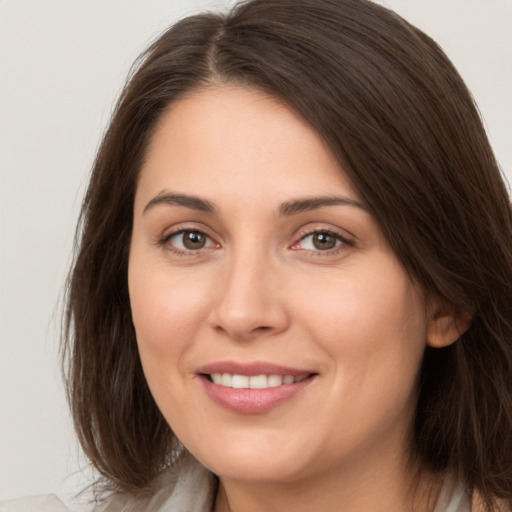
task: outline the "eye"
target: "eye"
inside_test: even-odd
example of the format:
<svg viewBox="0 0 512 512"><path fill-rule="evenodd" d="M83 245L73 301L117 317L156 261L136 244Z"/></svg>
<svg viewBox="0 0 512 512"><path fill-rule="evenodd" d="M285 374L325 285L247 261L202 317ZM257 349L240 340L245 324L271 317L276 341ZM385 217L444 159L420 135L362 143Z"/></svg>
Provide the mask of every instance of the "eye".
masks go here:
<svg viewBox="0 0 512 512"><path fill-rule="evenodd" d="M330 231L323 230L321 231L316 231L303 236L297 244L295 244L294 248L318 252L335 250L345 244L348 245L352 245L340 235Z"/></svg>
<svg viewBox="0 0 512 512"><path fill-rule="evenodd" d="M165 242L173 247L176 251L195 251L215 246L215 245L211 238L203 232L196 230L181 230L166 237Z"/></svg>

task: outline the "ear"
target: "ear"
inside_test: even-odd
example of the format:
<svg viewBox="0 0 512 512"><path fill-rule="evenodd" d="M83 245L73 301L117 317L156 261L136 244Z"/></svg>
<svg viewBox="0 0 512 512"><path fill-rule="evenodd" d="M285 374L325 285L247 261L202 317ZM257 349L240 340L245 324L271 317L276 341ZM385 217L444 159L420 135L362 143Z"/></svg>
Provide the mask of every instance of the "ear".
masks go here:
<svg viewBox="0 0 512 512"><path fill-rule="evenodd" d="M431 317L428 324L427 333L427 345L436 348L441 348L449 346L459 339L462 334L468 330L471 324L472 315L466 311L458 308L443 301L436 301Z"/></svg>

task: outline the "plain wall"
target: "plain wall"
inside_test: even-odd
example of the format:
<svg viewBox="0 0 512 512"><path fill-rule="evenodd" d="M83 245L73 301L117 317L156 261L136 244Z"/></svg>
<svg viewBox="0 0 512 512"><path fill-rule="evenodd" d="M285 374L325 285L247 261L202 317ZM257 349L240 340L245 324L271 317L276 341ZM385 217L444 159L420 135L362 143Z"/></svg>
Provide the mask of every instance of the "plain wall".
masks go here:
<svg viewBox="0 0 512 512"><path fill-rule="evenodd" d="M175 19L205 7L213 9L233 2L197 0L44 0L0 0L0 499L49 492L67 493L83 487L90 477L83 459L74 440L59 370L58 353L62 288L70 258L74 225L94 154L116 98L131 63L152 39ZM499 161L510 180L512 176L512 4L509 0L388 0L380 2L391 7L436 39L452 59L472 91L480 108Z"/></svg>

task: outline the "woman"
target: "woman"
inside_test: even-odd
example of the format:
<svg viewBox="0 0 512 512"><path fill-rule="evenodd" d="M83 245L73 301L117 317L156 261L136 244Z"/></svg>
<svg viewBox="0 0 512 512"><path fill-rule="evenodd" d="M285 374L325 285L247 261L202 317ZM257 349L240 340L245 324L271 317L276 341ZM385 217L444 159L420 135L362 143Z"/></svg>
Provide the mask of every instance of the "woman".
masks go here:
<svg viewBox="0 0 512 512"><path fill-rule="evenodd" d="M512 499L512 449L509 439L512 417L512 292L511 213L509 199L472 98L450 62L431 39L390 11L365 0L256 0L238 5L226 16L208 14L190 17L173 26L148 49L125 88L99 152L82 211L78 252L70 280L66 353L70 396L77 432L85 452L103 476L97 511L409 510L430 511L506 510Z"/></svg>

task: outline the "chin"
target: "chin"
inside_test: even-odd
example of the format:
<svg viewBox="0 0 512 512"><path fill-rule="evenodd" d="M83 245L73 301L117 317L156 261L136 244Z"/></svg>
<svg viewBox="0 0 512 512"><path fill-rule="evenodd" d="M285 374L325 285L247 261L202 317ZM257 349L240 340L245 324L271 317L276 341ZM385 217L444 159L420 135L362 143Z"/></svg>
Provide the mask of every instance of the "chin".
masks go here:
<svg viewBox="0 0 512 512"><path fill-rule="evenodd" d="M216 443L215 449L211 446L206 449L191 449L192 454L206 467L215 474L224 479L266 483L290 481L300 477L308 467L304 451L298 446L290 446L285 450L283 446L283 440L275 444L260 438L255 442L255 438L250 442L241 439L237 443L235 439L228 443Z"/></svg>
<svg viewBox="0 0 512 512"><path fill-rule="evenodd" d="M219 477L226 480L240 481L258 483L280 483L293 481L300 478L303 472L283 461L268 460L260 461L221 461L223 462L216 461L213 467L206 466L211 471Z"/></svg>

